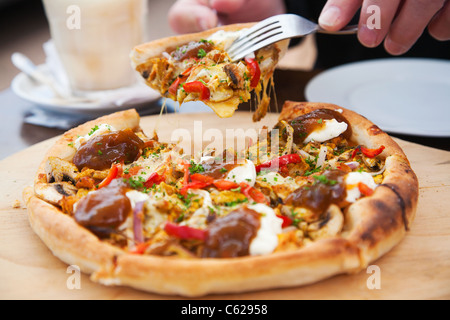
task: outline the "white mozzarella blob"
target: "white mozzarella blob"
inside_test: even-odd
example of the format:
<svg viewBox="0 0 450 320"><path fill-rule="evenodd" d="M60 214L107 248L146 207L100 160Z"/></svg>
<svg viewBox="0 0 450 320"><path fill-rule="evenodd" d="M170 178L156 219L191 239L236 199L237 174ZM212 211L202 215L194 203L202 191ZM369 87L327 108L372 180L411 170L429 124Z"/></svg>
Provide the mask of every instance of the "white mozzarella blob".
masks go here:
<svg viewBox="0 0 450 320"><path fill-rule="evenodd" d="M148 194L140 192L136 190L131 190L126 193L126 195L129 199L131 203L133 210L137 202L145 202L150 199L149 198Z"/></svg>
<svg viewBox="0 0 450 320"><path fill-rule="evenodd" d="M374 180L371 174L364 172L350 172L345 178L346 188L347 194L346 201L352 203L359 199L361 197L361 193L358 187L358 183L362 182L368 187L373 190L377 187L377 185Z"/></svg>
<svg viewBox="0 0 450 320"><path fill-rule="evenodd" d="M278 245L278 236L282 231L282 226L283 220L277 217L274 210L268 206L264 204L256 204L248 206L248 208L257 212L261 214L260 223L260 227L255 238L251 242L249 250L250 255L260 255L272 253Z"/></svg>
<svg viewBox="0 0 450 320"><path fill-rule="evenodd" d="M221 43L223 44L225 49L226 49L231 45L233 41L239 37L242 31L247 29L241 29L243 30L235 31L235 32L220 30L210 36L207 40L209 40L215 43L215 44L219 44Z"/></svg>
<svg viewBox="0 0 450 320"><path fill-rule="evenodd" d="M297 186L294 179L291 177L285 177L281 176L279 173L271 171L259 175L258 178L259 181L265 182L271 185L276 185L281 184L286 185L286 184L290 185Z"/></svg>
<svg viewBox="0 0 450 320"><path fill-rule="evenodd" d="M189 192L191 194L195 194L201 196L203 199L203 203L202 207L196 210L189 219L181 222L180 225L186 225L194 228L198 228L203 229L207 227L207 217L210 211L210 208L213 208L212 200L210 195L207 191L199 189L190 189Z"/></svg>
<svg viewBox="0 0 450 320"><path fill-rule="evenodd" d="M109 132L116 131L117 131L113 126L106 124L100 124L96 130L90 133L83 136L78 137L75 141L74 143L74 147L78 150L83 143L96 136L104 134Z"/></svg>
<svg viewBox="0 0 450 320"><path fill-rule="evenodd" d="M347 130L348 125L344 122L338 122L335 118L330 120L323 120L323 127L310 133L303 142L306 143L313 141L320 142L324 142L339 136L341 134Z"/></svg>
<svg viewBox="0 0 450 320"><path fill-rule="evenodd" d="M239 183L243 182L251 186L254 186L256 179L257 174L256 173L256 169L254 164L252 161L245 159L244 163L237 166L228 172L227 177L226 175L225 180L231 181L235 182L239 184Z"/></svg>

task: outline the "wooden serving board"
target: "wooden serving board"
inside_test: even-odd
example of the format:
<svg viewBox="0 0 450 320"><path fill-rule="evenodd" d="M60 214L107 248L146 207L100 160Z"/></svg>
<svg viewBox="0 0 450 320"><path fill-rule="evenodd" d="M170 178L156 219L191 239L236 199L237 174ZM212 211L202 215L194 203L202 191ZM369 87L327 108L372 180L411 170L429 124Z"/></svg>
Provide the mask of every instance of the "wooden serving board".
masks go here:
<svg viewBox="0 0 450 320"><path fill-rule="evenodd" d="M396 139L407 155L419 179L420 187L419 202L415 220L406 236L399 245L373 264L379 268L379 288L370 288L374 274L364 270L356 274L336 276L308 286L229 295L215 295L204 297L204 299L395 299L450 299L450 152L430 148ZM31 184L38 166L45 154L56 138L40 143L0 161L0 299L180 299L180 297L164 296L147 293L124 287L108 287L91 282L87 275L81 275L80 289L69 289L67 283L72 274L67 265L52 255L30 227L21 194L24 187ZM165 115L160 119L156 116L142 118L141 126L148 135L156 128L161 141L169 141L175 128L186 129L193 133L194 121L201 121L203 135L210 129L218 129L223 133L231 129L257 129L264 125L271 127L276 121L276 115L268 115L261 123L253 124L249 113L238 113L231 119L220 119L213 114L181 114Z"/></svg>

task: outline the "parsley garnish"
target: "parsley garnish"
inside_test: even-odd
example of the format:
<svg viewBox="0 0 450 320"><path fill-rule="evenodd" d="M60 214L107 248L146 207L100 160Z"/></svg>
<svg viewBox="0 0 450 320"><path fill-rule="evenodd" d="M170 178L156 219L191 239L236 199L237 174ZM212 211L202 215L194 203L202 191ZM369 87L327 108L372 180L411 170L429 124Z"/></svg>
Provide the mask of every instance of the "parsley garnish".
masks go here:
<svg viewBox="0 0 450 320"><path fill-rule="evenodd" d="M190 166L189 168L190 174L201 173L205 171L204 167L200 164L196 164L195 162L191 160L190 162Z"/></svg>
<svg viewBox="0 0 450 320"><path fill-rule="evenodd" d="M91 130L88 135L90 136L96 131L99 129L98 125L96 125L92 128L91 129Z"/></svg>
<svg viewBox="0 0 450 320"><path fill-rule="evenodd" d="M232 207L242 203L248 202L248 199L247 198L240 200L240 199L229 202L225 202L224 205L228 207Z"/></svg>
<svg viewBox="0 0 450 320"><path fill-rule="evenodd" d="M206 56L206 52L205 50L201 48L200 50L199 48L198 55L197 53L198 58L204 58Z"/></svg>
<svg viewBox="0 0 450 320"><path fill-rule="evenodd" d="M128 184L131 188L138 189L140 189L144 187L145 180L142 176L138 176L137 179L135 179L132 177L131 177L127 179L123 179L124 182Z"/></svg>
<svg viewBox="0 0 450 320"><path fill-rule="evenodd" d="M313 176L315 183L321 183L326 184L332 186L337 184L339 182L335 180L330 180L324 175L319 175L317 176Z"/></svg>
<svg viewBox="0 0 450 320"><path fill-rule="evenodd" d="M322 168L320 165L319 167L309 171L306 171L304 174L304 176L308 176L314 173L320 172L322 169Z"/></svg>

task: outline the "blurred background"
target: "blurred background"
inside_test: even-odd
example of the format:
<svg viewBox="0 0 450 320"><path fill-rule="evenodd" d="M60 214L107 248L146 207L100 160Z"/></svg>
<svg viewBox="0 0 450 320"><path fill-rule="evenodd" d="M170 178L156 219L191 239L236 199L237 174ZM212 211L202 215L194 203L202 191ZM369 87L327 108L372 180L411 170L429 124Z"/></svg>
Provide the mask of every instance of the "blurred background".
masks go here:
<svg viewBox="0 0 450 320"><path fill-rule="evenodd" d="M21 52L28 56L35 64L40 64L45 62L45 55L42 46L46 41L50 39L50 34L48 24L41 0L0 0L0 27L2 31L0 34L0 91L7 89L10 85L12 80L19 72L11 63L11 55L15 52ZM167 14L169 9L176 0L148 0L149 4L149 11L147 33L148 31L148 40L156 39L172 35L174 34L169 25L167 19ZM314 65L315 50L312 37L300 45L292 50L280 65L280 68L309 69Z"/></svg>
<svg viewBox="0 0 450 320"><path fill-rule="evenodd" d="M15 52L21 52L28 56L35 64L40 64L45 62L45 57L42 46L46 41L50 39L50 34L48 24L41 0L0 0L0 27L2 31L0 34L0 91L6 89L10 86L12 79L20 72L11 64L11 55ZM147 30L149 39L155 39L171 35L173 34L167 22L167 12L175 0L149 0L149 13L148 26Z"/></svg>

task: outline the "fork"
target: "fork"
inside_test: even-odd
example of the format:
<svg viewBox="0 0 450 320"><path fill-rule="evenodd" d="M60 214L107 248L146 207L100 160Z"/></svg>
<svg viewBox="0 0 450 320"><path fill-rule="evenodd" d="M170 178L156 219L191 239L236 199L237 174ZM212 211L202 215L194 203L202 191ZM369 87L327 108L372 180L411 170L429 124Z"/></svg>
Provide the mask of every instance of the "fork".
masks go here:
<svg viewBox="0 0 450 320"><path fill-rule="evenodd" d="M317 24L300 16L292 14L281 14L266 19L256 24L252 27L243 31L239 37L231 44L227 51L233 62L239 60L261 48L285 39L305 36L312 33L318 32L320 33L341 35L356 34L358 30L358 25L351 25L346 27L339 31L328 31L323 29Z"/></svg>

